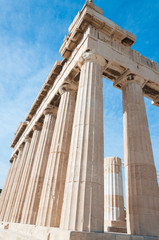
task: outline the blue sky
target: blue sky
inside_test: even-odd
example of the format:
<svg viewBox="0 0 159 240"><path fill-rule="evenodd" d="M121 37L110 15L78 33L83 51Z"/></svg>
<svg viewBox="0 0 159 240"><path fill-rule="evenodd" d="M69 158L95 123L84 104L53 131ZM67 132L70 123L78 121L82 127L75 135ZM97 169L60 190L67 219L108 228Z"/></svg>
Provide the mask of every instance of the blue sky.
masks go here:
<svg viewBox="0 0 159 240"><path fill-rule="evenodd" d="M62 59L59 53L59 49L63 41L64 37L68 32L68 28L78 11L81 10L85 2L84 0L73 1L69 0L22 0L0 0L0 153L0 189L3 185L8 168L10 156L12 150L9 145L20 122L24 120L32 104L35 99L55 61ZM131 32L137 36L137 42L133 48L150 59L159 62L159 46L158 42L159 36L159 0L137 0L132 1L118 0L113 0L109 1L95 0L95 4L102 8L105 16L123 28ZM123 160L123 134L122 111L122 95L120 90L113 88L112 82L104 79L104 120L105 150L105 156L120 156ZM146 106L156 167L159 172L159 108L152 106L151 101L146 99Z"/></svg>

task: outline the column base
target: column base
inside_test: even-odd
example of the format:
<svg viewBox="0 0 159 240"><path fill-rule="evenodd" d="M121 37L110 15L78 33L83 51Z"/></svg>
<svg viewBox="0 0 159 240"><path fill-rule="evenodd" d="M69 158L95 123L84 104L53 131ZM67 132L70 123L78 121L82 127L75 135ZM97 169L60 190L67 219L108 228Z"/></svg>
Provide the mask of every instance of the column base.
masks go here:
<svg viewBox="0 0 159 240"><path fill-rule="evenodd" d="M1 222L0 225L0 240L159 240L159 237L138 236L121 233L100 233L90 232L92 233L84 232L72 231L68 230L64 230L57 228L42 227L34 225L30 225L18 223L13 223Z"/></svg>
<svg viewBox="0 0 159 240"><path fill-rule="evenodd" d="M122 221L105 221L104 224L104 231L107 232L112 232L123 233L127 233L126 222Z"/></svg>

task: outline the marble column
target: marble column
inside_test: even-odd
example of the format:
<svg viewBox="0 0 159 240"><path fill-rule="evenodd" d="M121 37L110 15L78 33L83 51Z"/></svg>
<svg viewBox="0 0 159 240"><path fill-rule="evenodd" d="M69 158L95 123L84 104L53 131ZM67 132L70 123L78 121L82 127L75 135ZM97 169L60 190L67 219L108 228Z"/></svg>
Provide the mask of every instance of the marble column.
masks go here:
<svg viewBox="0 0 159 240"><path fill-rule="evenodd" d="M13 181L14 181L12 188L11 193L5 215L4 220L7 221L11 221L12 216L14 207L15 205L18 192L21 189L19 189L21 181L21 180L25 167L26 160L30 145L31 140L30 137L27 136L24 142L26 142L25 143L21 158L18 163L17 171L15 177Z"/></svg>
<svg viewBox="0 0 159 240"><path fill-rule="evenodd" d="M71 84L70 86L65 84L60 90L61 98L57 116L53 137L51 145L47 167L45 176L41 198L39 208L37 220L36 225L59 227L60 222L62 205L63 201L64 190L66 175L68 159L72 130L72 125L73 121L75 104L76 92L71 89Z"/></svg>
<svg viewBox="0 0 159 240"><path fill-rule="evenodd" d="M72 134L68 164L66 182L60 227L60 228L81 231L85 231L104 232L104 160L103 137L103 78L102 80L103 67L105 64L105 60L92 51L84 53L79 61L82 64L76 103Z"/></svg>
<svg viewBox="0 0 159 240"><path fill-rule="evenodd" d="M126 189L126 207L127 229L128 233L132 234L141 235L159 235L159 198L158 189L157 178L153 155L150 136L146 112L142 88L143 84L143 80L132 74L129 74L123 81L122 85L123 101L123 115L124 137L124 149L125 167Z"/></svg>
<svg viewBox="0 0 159 240"><path fill-rule="evenodd" d="M4 203L8 190L12 175L14 166L14 162L16 161L17 155L14 155L13 159L12 160L11 162L10 160L10 164L9 168L5 182L3 189L1 193L0 204L0 211L1 213Z"/></svg>
<svg viewBox="0 0 159 240"><path fill-rule="evenodd" d="M116 157L108 157L104 159L104 230L107 231L122 231L122 232L126 230L126 225L124 207L123 187L122 168L122 163L120 158Z"/></svg>
<svg viewBox="0 0 159 240"><path fill-rule="evenodd" d="M10 198L11 198L13 186L14 184L14 180L16 176L18 167L22 154L24 145L21 145L18 150L19 150L18 153L17 157L18 158L14 159L13 164L12 172L9 185L8 184L8 188L6 194L5 199L3 203L3 207L2 205L0 216L1 216L0 219L3 221L5 221L5 216L6 212L9 202Z"/></svg>
<svg viewBox="0 0 159 240"><path fill-rule="evenodd" d="M9 167L7 174L6 179L5 177L5 181L1 194L1 200L3 196L4 199L6 191L7 190L7 186L8 186L11 175L11 173L13 165L11 161ZM0 204L1 206L1 201Z"/></svg>
<svg viewBox="0 0 159 240"><path fill-rule="evenodd" d="M25 199L29 182L29 181L31 174L37 148L41 131L42 124L38 123L37 122L33 128L33 134L28 154L26 160L25 168L23 173L20 185L13 212L11 221L14 222L20 222Z"/></svg>
<svg viewBox="0 0 159 240"><path fill-rule="evenodd" d="M55 122L57 112L57 108L53 107L48 107L44 112L45 117L41 133L37 150L32 170L31 176L29 181L28 188L22 214L21 222L24 223L31 224L35 224L37 216L39 205L41 193L46 169L48 158L53 133Z"/></svg>

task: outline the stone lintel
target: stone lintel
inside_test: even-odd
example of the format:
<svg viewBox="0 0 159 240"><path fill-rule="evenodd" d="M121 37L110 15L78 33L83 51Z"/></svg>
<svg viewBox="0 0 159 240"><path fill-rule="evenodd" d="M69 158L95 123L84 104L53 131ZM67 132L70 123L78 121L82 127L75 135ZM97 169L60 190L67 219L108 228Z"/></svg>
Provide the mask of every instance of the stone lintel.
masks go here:
<svg viewBox="0 0 159 240"><path fill-rule="evenodd" d="M30 121L32 117L35 113L43 100L46 96L48 92L52 86L57 76L61 72L62 68L62 63L58 60L57 60L54 65L49 74L47 79L46 80L39 93L30 110L26 117L26 120L29 121Z"/></svg>
<svg viewBox="0 0 159 240"><path fill-rule="evenodd" d="M28 124L25 120L24 122L22 122L20 123L18 128L12 141L10 145L13 149L14 148L19 139L23 133L26 128Z"/></svg>
<svg viewBox="0 0 159 240"><path fill-rule="evenodd" d="M87 1L81 12L78 13L70 27L68 36L66 36L64 42L60 49L61 56L68 59L71 55L73 51L81 40L89 24L93 26L100 31L101 30L106 35L113 37L113 38L118 40L125 45L130 47L131 46L136 42L136 36L127 31L122 29L117 25L102 15L102 12L96 11L95 7L96 7L93 3L89 3ZM74 44L71 43L74 42Z"/></svg>

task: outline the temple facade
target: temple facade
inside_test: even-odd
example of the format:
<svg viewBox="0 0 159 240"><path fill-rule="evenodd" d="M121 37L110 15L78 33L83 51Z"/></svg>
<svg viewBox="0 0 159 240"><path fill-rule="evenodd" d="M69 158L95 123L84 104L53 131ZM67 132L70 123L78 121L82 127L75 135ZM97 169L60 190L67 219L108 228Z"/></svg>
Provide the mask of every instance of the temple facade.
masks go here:
<svg viewBox="0 0 159 240"><path fill-rule="evenodd" d="M136 42L136 37L128 31L122 29L103 15L103 11L91 1L86 1L84 7L77 15L69 28L69 34L65 38L60 50L63 61L56 61L43 86L25 119L19 126L11 143L13 150L10 160L10 165L3 190L0 196L0 217L1 225L6 229L20 233L25 233L40 240L65 239L114 239L150 239L159 240L159 191L147 118L144 100L144 96L152 100L153 105L159 106L159 68L157 63L150 60L130 48ZM114 86L120 90L123 97L124 154L126 199L126 219L124 213L121 166L121 160L117 158L107 158L104 164L103 129L103 77L113 81ZM121 227L125 229L121 234L110 233L110 231L120 232ZM107 221L107 228L103 227Z"/></svg>

